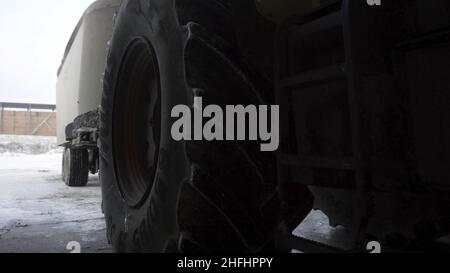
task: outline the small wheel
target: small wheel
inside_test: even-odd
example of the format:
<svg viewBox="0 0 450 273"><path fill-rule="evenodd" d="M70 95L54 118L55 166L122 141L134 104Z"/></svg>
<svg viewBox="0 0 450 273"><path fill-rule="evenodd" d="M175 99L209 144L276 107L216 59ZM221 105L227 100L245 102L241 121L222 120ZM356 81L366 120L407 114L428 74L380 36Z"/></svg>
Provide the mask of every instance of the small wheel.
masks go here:
<svg viewBox="0 0 450 273"><path fill-rule="evenodd" d="M84 149L74 149L66 148L64 151L62 165L62 172L63 180L67 186L72 187L81 187L86 186L88 182L89 172L89 160L88 151Z"/></svg>

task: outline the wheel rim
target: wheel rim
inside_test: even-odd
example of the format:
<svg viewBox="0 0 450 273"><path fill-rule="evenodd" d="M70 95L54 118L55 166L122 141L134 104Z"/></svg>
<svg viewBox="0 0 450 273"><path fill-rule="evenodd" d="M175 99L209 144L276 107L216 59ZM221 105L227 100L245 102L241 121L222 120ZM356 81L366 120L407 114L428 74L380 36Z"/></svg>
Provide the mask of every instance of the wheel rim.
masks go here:
<svg viewBox="0 0 450 273"><path fill-rule="evenodd" d="M151 44L142 38L137 38L129 45L123 59L115 92L113 118L113 148L116 177L121 194L128 205L132 207L140 206L145 201L153 186L159 156L161 108L159 72L155 53Z"/></svg>

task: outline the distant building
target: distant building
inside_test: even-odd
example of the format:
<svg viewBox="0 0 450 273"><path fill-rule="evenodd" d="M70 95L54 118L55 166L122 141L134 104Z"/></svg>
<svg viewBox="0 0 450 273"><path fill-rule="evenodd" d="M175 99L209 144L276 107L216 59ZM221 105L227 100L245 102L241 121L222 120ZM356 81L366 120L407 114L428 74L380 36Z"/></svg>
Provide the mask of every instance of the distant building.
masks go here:
<svg viewBox="0 0 450 273"><path fill-rule="evenodd" d="M35 104L17 103L0 102L0 134L11 135L25 135L48 136L56 136L56 105Z"/></svg>

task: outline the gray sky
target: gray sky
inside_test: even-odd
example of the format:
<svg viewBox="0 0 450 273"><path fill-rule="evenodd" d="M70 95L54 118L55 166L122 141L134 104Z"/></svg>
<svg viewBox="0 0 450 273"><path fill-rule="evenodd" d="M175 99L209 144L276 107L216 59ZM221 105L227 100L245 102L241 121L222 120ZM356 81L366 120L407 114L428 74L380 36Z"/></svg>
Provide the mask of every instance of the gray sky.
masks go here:
<svg viewBox="0 0 450 273"><path fill-rule="evenodd" d="M13 102L40 103L55 103L56 73L63 56L66 45L79 19L84 11L94 0L0 0L0 101Z"/></svg>

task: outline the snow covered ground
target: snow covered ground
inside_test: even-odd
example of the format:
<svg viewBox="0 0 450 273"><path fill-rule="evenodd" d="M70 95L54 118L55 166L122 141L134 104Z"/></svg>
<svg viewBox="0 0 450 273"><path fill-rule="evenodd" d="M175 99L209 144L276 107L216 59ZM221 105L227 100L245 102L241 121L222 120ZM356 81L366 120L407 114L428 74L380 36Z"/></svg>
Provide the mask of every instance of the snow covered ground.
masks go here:
<svg viewBox="0 0 450 273"><path fill-rule="evenodd" d="M58 253L71 252L66 249L67 244L72 241L79 242L83 252L109 252L110 248L106 241L105 225L101 208L101 196L98 178L95 176L91 176L89 185L84 188L67 188L62 181L60 172L62 156L62 150L56 146L56 138L50 138L19 136L0 136L0 252L31 253Z"/></svg>
<svg viewBox="0 0 450 273"><path fill-rule="evenodd" d="M105 234L105 225L101 208L101 196L98 176L91 176L89 186L82 188L67 188L61 180L61 171L62 149L56 146L56 138L20 136L0 136L0 253L5 252L61 253L70 252L65 248L70 241L80 242L83 252L109 252L110 248L107 242ZM341 229L330 227L326 215L318 211L313 211L296 230L294 234L337 246L342 242Z"/></svg>
<svg viewBox="0 0 450 273"><path fill-rule="evenodd" d="M0 135L0 155L7 156L13 156L22 154L30 155L53 154L62 152L61 148L56 145L56 138L54 137L23 136Z"/></svg>

